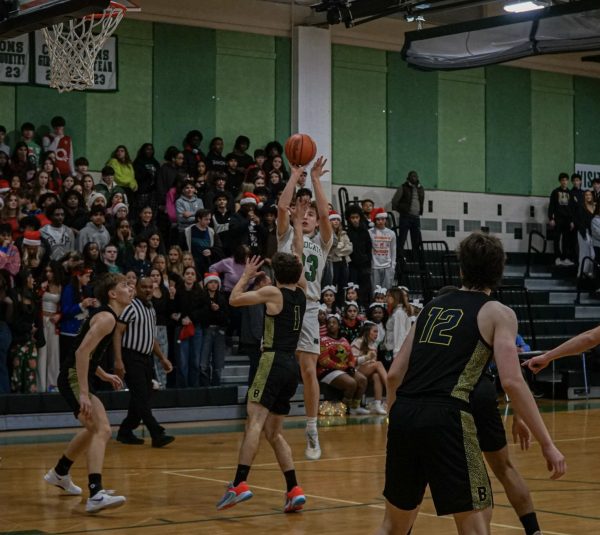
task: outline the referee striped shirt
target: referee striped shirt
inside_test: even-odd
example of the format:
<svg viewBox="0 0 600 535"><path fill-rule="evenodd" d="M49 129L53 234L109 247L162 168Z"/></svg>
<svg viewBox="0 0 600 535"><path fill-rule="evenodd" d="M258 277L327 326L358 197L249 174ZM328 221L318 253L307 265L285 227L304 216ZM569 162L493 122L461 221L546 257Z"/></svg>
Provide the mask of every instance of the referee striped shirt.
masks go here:
<svg viewBox="0 0 600 535"><path fill-rule="evenodd" d="M126 324L127 326L122 339L122 348L129 349L150 356L153 352L154 341L156 336L156 314L153 306L151 302L147 305L143 303L140 299L134 298L129 306L127 306L119 318L119 322Z"/></svg>

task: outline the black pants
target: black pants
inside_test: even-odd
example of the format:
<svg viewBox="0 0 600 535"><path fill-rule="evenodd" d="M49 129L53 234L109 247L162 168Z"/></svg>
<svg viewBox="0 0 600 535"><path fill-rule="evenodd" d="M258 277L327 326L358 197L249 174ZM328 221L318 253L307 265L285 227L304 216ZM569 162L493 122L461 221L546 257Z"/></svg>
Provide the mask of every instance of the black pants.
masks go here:
<svg viewBox="0 0 600 535"><path fill-rule="evenodd" d="M350 263L349 270L349 281L359 285L358 295L359 293L359 303L367 309L371 301L372 294L371 283L371 266L356 266Z"/></svg>
<svg viewBox="0 0 600 535"><path fill-rule="evenodd" d="M152 392L153 366L153 357L123 348L123 359L125 370L125 378L130 394L130 399L127 416L120 425L119 434L128 435L143 422L153 438L159 437L164 431L152 414L150 400Z"/></svg>
<svg viewBox="0 0 600 535"><path fill-rule="evenodd" d="M410 231L411 246L414 258L419 249L420 244L422 240L420 224L420 216L403 215L405 216L400 216L398 225L399 231L397 253L397 258L399 259L404 256L404 246L408 235Z"/></svg>
<svg viewBox="0 0 600 535"><path fill-rule="evenodd" d="M555 220L556 224L554 230L554 248L555 256L563 260L567 259L571 260L575 260L575 231L570 229L571 220L564 218L556 218Z"/></svg>

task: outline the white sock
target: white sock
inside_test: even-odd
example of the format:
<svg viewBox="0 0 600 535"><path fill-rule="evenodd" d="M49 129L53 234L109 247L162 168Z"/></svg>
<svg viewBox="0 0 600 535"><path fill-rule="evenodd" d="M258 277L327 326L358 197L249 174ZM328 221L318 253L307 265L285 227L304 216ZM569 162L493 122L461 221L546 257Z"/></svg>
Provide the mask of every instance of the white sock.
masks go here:
<svg viewBox="0 0 600 535"><path fill-rule="evenodd" d="M316 434L317 432L317 417L308 417L307 419L306 428L307 432L311 433L312 434Z"/></svg>

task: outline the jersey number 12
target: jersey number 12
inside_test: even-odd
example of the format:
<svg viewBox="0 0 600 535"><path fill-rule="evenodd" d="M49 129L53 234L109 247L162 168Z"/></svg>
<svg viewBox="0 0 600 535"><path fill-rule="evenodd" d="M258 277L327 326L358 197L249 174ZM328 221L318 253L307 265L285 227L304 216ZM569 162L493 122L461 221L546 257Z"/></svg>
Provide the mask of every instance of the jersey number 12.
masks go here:
<svg viewBox="0 0 600 535"><path fill-rule="evenodd" d="M447 346L451 344L453 336L450 333L458 326L463 316L463 310L459 309L445 309L438 307L432 307L429 311L428 317L419 340L420 343L428 343Z"/></svg>

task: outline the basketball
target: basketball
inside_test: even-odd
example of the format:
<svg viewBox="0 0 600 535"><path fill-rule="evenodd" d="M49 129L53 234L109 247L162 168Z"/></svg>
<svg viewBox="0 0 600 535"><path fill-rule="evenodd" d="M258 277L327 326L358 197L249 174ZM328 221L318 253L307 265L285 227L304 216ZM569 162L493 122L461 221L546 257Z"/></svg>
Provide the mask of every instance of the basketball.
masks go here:
<svg viewBox="0 0 600 535"><path fill-rule="evenodd" d="M285 154L290 164L300 166L306 165L315 158L317 149L316 144L310 136L306 134L297 133L289 137L285 145Z"/></svg>

